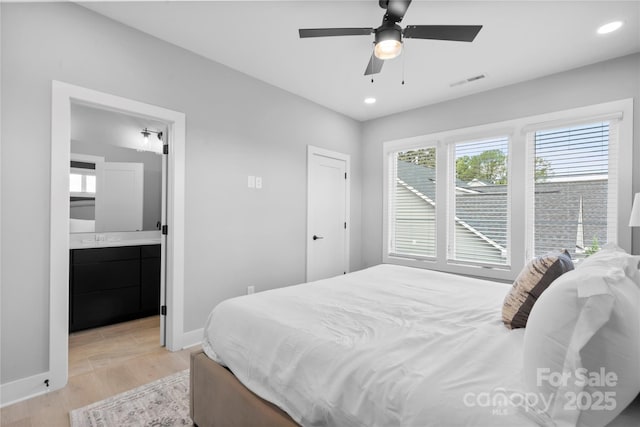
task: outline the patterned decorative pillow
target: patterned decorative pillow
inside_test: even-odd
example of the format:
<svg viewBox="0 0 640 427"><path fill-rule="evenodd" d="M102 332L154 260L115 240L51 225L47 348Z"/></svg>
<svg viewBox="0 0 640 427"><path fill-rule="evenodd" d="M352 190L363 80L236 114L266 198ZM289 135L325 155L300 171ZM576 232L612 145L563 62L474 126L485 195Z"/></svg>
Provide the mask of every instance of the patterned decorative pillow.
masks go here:
<svg viewBox="0 0 640 427"><path fill-rule="evenodd" d="M503 306L502 315L502 321L508 329L525 328L530 313L535 303L545 289L549 287L553 281L564 273L574 269L574 266L569 253L565 249L563 252L544 255L531 260L518 275L510 292L506 295Z"/></svg>

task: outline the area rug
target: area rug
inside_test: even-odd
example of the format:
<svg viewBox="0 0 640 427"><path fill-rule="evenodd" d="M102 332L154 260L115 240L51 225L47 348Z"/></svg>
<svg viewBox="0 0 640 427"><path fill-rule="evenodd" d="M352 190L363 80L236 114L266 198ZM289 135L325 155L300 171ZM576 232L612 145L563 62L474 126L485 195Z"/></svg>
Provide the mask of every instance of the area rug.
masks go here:
<svg viewBox="0 0 640 427"><path fill-rule="evenodd" d="M189 416L189 369L183 371L89 405L70 412L71 427L150 427L173 426L194 426Z"/></svg>

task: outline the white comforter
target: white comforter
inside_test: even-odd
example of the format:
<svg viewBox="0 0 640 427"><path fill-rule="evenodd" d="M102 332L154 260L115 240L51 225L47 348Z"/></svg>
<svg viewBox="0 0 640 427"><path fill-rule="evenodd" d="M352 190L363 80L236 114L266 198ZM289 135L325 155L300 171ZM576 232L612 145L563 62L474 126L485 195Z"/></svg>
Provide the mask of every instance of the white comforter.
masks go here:
<svg viewBox="0 0 640 427"><path fill-rule="evenodd" d="M521 374L523 330L508 331L501 323L501 307L508 285L413 268L389 265L378 266L335 278L231 299L219 304L212 312L206 324L203 346L208 356L229 368L243 384L260 396L284 409L295 420L305 426L327 425L344 427L353 426L528 426L534 424L513 405L497 398L507 396L517 403L521 395Z"/></svg>

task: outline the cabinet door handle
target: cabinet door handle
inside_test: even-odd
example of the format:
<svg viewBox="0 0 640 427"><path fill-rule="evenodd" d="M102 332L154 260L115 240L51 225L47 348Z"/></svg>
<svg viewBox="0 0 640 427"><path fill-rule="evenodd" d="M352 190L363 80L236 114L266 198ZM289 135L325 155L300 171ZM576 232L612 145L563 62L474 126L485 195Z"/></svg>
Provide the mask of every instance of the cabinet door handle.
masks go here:
<svg viewBox="0 0 640 427"><path fill-rule="evenodd" d="M323 237L315 235L313 235L313 239L314 241L316 240L323 239Z"/></svg>

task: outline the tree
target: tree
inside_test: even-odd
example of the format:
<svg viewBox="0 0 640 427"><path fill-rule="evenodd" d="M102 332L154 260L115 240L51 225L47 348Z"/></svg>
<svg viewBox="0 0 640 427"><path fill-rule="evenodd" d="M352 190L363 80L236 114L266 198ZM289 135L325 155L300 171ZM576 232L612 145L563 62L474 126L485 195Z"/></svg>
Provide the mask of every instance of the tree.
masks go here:
<svg viewBox="0 0 640 427"><path fill-rule="evenodd" d="M498 185L507 183L507 172L508 156L498 149L484 151L477 155L459 157L456 161L456 175L458 179L465 182L469 182L475 179L486 183ZM543 182L552 172L550 162L540 157L536 157L535 162L535 182Z"/></svg>
<svg viewBox="0 0 640 427"><path fill-rule="evenodd" d="M589 256L594 254L600 250L599 242L596 235L595 237L594 235L591 247L585 248L585 252L584 252L586 256Z"/></svg>
<svg viewBox="0 0 640 427"><path fill-rule="evenodd" d="M436 153L435 148L428 148L424 149L412 150L409 151L398 153L398 160L404 161L432 168L436 168Z"/></svg>
<svg viewBox="0 0 640 427"><path fill-rule="evenodd" d="M508 161L508 157L502 150L496 149L488 150L473 156L462 156L456 159L456 178L467 183L476 180L489 184L499 185L507 183ZM398 153L398 160L432 168L436 168L436 152L435 148L428 148L424 149L412 150ZM540 157L536 157L535 162L535 178L536 182L543 182L552 172L550 162Z"/></svg>
<svg viewBox="0 0 640 427"><path fill-rule="evenodd" d="M550 162L541 157L535 157L535 182L544 182L548 176L552 173L551 166Z"/></svg>
<svg viewBox="0 0 640 427"><path fill-rule="evenodd" d="M499 149L485 151L477 155L471 156L465 156L459 157L456 161L456 174L458 179L465 182L469 182L475 179L486 183L495 184L507 184L507 156Z"/></svg>

